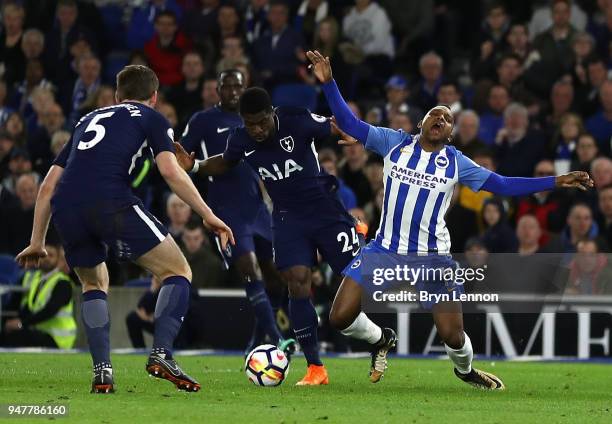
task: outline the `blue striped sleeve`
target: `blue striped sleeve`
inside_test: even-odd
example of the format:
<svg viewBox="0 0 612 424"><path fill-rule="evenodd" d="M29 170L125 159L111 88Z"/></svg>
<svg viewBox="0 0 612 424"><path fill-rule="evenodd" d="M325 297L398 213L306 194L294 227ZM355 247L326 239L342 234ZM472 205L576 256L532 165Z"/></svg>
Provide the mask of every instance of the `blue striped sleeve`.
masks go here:
<svg viewBox="0 0 612 424"><path fill-rule="evenodd" d="M366 148L379 154L384 157L395 147L400 144L408 135L402 131L398 131L387 128L370 126L365 145Z"/></svg>
<svg viewBox="0 0 612 424"><path fill-rule="evenodd" d="M479 191L492 173L492 171L482 167L463 155L463 153L457 150L456 153L457 163L458 167L459 183L466 185L475 192Z"/></svg>

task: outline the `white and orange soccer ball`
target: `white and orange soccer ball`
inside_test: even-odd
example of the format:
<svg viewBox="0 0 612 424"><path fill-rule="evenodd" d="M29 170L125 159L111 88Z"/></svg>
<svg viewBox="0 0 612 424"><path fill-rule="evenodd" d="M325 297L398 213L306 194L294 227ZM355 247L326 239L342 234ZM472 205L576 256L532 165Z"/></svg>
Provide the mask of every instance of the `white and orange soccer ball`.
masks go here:
<svg viewBox="0 0 612 424"><path fill-rule="evenodd" d="M265 344L257 347L248 354L245 363L245 371L248 378L253 384L260 386L278 386L283 382L289 371L289 360L285 354L276 346L269 344Z"/></svg>

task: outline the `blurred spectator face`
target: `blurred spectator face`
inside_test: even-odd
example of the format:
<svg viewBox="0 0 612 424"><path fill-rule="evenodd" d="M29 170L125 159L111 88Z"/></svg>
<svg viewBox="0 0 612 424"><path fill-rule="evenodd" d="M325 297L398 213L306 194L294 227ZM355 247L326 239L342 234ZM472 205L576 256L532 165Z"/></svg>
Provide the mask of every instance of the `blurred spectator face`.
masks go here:
<svg viewBox="0 0 612 424"><path fill-rule="evenodd" d="M612 160L606 157L602 157L594 160L591 166L591 170L592 178L594 182L596 187L603 187L612 184Z"/></svg>
<svg viewBox="0 0 612 424"><path fill-rule="evenodd" d="M32 165L31 161L27 156L20 155L10 159L9 164L9 170L11 174L15 176L24 174L32 171Z"/></svg>
<svg viewBox="0 0 612 424"><path fill-rule="evenodd" d="M23 52L26 59L32 59L40 57L43 51L44 47L44 35L38 30L34 29L30 29L25 32L22 39L21 48Z"/></svg>
<svg viewBox="0 0 612 424"><path fill-rule="evenodd" d="M521 138L525 133L528 127L529 122L527 114L519 111L512 111L504 116L504 125L507 130L510 137L513 138Z"/></svg>
<svg viewBox="0 0 612 424"><path fill-rule="evenodd" d="M58 130L62 128L65 122L65 118L62 109L56 102L47 108L43 113L41 119L42 124L47 130L49 134L51 134Z"/></svg>
<svg viewBox="0 0 612 424"><path fill-rule="evenodd" d="M605 65L602 61L595 62L589 63L587 70L588 72L588 76L590 83L592 87L600 87L607 79L607 69Z"/></svg>
<svg viewBox="0 0 612 424"><path fill-rule="evenodd" d="M334 28L331 22L329 21L322 21L318 27L318 34L317 38L321 41L321 43L325 45L330 44L336 41L337 37L337 28L334 32Z"/></svg>
<svg viewBox="0 0 612 424"><path fill-rule="evenodd" d="M43 66L40 60L36 59L32 59L27 62L26 66L25 77L27 84L31 87L38 84L42 80L44 76L44 71Z"/></svg>
<svg viewBox="0 0 612 424"><path fill-rule="evenodd" d="M32 106L34 110L39 117L41 116L43 111L49 107L54 101L54 96L52 91L47 88L38 87L33 90L31 96Z"/></svg>
<svg viewBox="0 0 612 424"><path fill-rule="evenodd" d="M75 5L62 4L58 6L56 16L61 27L63 32L65 32L71 28L75 23L78 16L78 11Z"/></svg>
<svg viewBox="0 0 612 424"><path fill-rule="evenodd" d="M34 176L28 173L20 176L17 180L15 187L15 192L20 202L21 206L23 210L29 210L33 208L36 202L36 198L38 193L38 185Z"/></svg>
<svg viewBox="0 0 612 424"><path fill-rule="evenodd" d="M493 86L490 91L488 99L488 105L492 112L499 114L503 113L503 112L510 102L510 98L508 92L506 88L502 86Z"/></svg>
<svg viewBox="0 0 612 424"><path fill-rule="evenodd" d="M107 107L115 104L115 100L114 89L109 86L100 86L98 90L98 95L96 103L96 108Z"/></svg>
<svg viewBox="0 0 612 424"><path fill-rule="evenodd" d="M424 79L429 83L433 83L438 81L442 74L442 70L443 66L440 57L433 53L427 53L421 58L420 63L420 72Z"/></svg>
<svg viewBox="0 0 612 424"><path fill-rule="evenodd" d="M487 23L493 31L498 31L502 29L506 22L507 16L503 7L495 7L490 10L486 18Z"/></svg>
<svg viewBox="0 0 612 424"><path fill-rule="evenodd" d="M335 176L337 176L337 168L336 164L334 160L330 158L328 158L320 161L321 167L329 174Z"/></svg>
<svg viewBox="0 0 612 424"><path fill-rule="evenodd" d="M562 1L558 1L553 4L552 9L552 14L553 26L560 28L568 27L570 21L571 15L571 8L569 4Z"/></svg>
<svg viewBox="0 0 612 424"><path fill-rule="evenodd" d="M388 102L390 103L392 107L398 107L402 105L407 99L409 95L409 91L406 89L394 87L390 87L386 90L387 98Z"/></svg>
<svg viewBox="0 0 612 424"><path fill-rule="evenodd" d="M597 144L595 140L590 134L585 134L580 136L576 147L576 152L579 162L584 164L589 163L596 158L598 152L598 148Z"/></svg>
<svg viewBox="0 0 612 424"><path fill-rule="evenodd" d="M172 128L176 128L178 123L178 119L176 111L173 105L169 103L163 102L159 102L157 105L157 109L169 122Z"/></svg>
<svg viewBox="0 0 612 424"><path fill-rule="evenodd" d="M203 231L201 227L197 227L192 229L187 228L183 231L182 236L182 240L186 250L188 253L193 254L200 250L204 242L204 235Z"/></svg>
<svg viewBox="0 0 612 424"><path fill-rule="evenodd" d="M269 0L252 0L250 1L252 9L258 10L262 8L268 4L269 2Z"/></svg>
<svg viewBox="0 0 612 424"><path fill-rule="evenodd" d="M562 139L566 141L573 141L577 140L578 136L580 135L582 124L580 117L574 114L569 113L563 116L560 122L560 131Z"/></svg>
<svg viewBox="0 0 612 424"><path fill-rule="evenodd" d="M347 104L355 116L359 119L363 118L362 117L362 114L358 104L356 102L352 101L348 101Z"/></svg>
<svg viewBox="0 0 612 424"><path fill-rule="evenodd" d="M228 59L242 59L244 55L244 50L242 45L242 41L237 37L227 37L223 39L222 54L223 58Z"/></svg>
<svg viewBox="0 0 612 424"><path fill-rule="evenodd" d="M489 228L495 225L500 222L501 216L501 212L496 204L492 203L487 203L483 209L483 217L484 221Z"/></svg>
<svg viewBox="0 0 612 424"><path fill-rule="evenodd" d="M187 203L186 203L173 193L168 197L166 208L166 212L172 226L181 226L185 225L188 221L191 215L191 210Z"/></svg>
<svg viewBox="0 0 612 424"><path fill-rule="evenodd" d="M77 61L81 58L92 54L92 50L90 45L88 41L84 38L80 38L75 41L70 47L70 53Z"/></svg>
<svg viewBox="0 0 612 424"><path fill-rule="evenodd" d="M159 15L155 21L155 30L159 36L160 39L165 40L172 40L174 37L177 30L177 25L176 20L174 17L167 15Z"/></svg>
<svg viewBox="0 0 612 424"><path fill-rule="evenodd" d="M371 0L355 0L355 5L360 9L366 8L371 2Z"/></svg>
<svg viewBox="0 0 612 424"><path fill-rule="evenodd" d="M345 159L350 163L356 163L363 160L367 159L367 154L364 147L361 143L357 143L352 145L347 145L343 147L343 151Z"/></svg>
<svg viewBox="0 0 612 424"><path fill-rule="evenodd" d="M205 108L212 107L220 101L217 89L218 84L216 80L210 80L206 80L203 85L202 92L202 97L203 103Z"/></svg>
<svg viewBox="0 0 612 424"><path fill-rule="evenodd" d="M10 115L5 124L7 132L12 136L17 138L22 135L25 129L25 125L23 119L19 113L15 112Z"/></svg>
<svg viewBox="0 0 612 424"><path fill-rule="evenodd" d="M512 48L516 50L525 50L529 42L528 32L526 26L521 24L516 24L511 27L507 37L507 41Z"/></svg>
<svg viewBox="0 0 612 424"><path fill-rule="evenodd" d="M470 266L475 267L479 267L484 266L487 262L489 252L483 244L479 242L480 243L474 243L467 247L465 251L466 260Z"/></svg>
<svg viewBox="0 0 612 424"><path fill-rule="evenodd" d="M397 130L402 130L409 134L413 132L414 126L409 115L405 113L396 113L391 117L390 122L390 128Z"/></svg>
<svg viewBox="0 0 612 424"><path fill-rule="evenodd" d="M493 157L487 154L478 154L480 155L475 155L473 159L475 163L484 168L491 171L495 171L495 163Z"/></svg>
<svg viewBox="0 0 612 424"><path fill-rule="evenodd" d="M608 81L604 82L600 89L600 98L604 111L608 113L612 113L612 81Z"/></svg>
<svg viewBox="0 0 612 424"><path fill-rule="evenodd" d="M549 160L542 160L536 164L534 171L534 177L547 177L556 175L555 172L554 163Z"/></svg>
<svg viewBox="0 0 612 424"><path fill-rule="evenodd" d="M498 77L500 83L507 86L513 84L520 76L522 72L521 65L519 61L514 58L507 57L502 61L497 69Z"/></svg>
<svg viewBox="0 0 612 424"><path fill-rule="evenodd" d="M576 205L571 209L567 219L567 223L569 227L571 234L573 238L583 238L587 237L588 233L591 228L592 224L592 213L589 207L585 205Z"/></svg>
<svg viewBox="0 0 612 424"><path fill-rule="evenodd" d="M40 266L39 268L45 273L51 271L57 267L60 260L61 255L60 251L62 247L46 244L45 249L47 252L47 256L40 259Z"/></svg>
<svg viewBox="0 0 612 424"><path fill-rule="evenodd" d="M599 207L601 212L607 220L612 220L612 187L607 187L600 190L598 195Z"/></svg>
<svg viewBox="0 0 612 424"><path fill-rule="evenodd" d="M572 47L575 55L578 60L582 60L587 57L592 53L594 45L592 37L586 32L583 32L576 35L573 41Z"/></svg>
<svg viewBox="0 0 612 424"><path fill-rule="evenodd" d="M70 140L71 134L67 131L60 130L54 133L52 137L51 144L51 150L54 156L57 156L59 153L68 142Z"/></svg>
<svg viewBox="0 0 612 424"><path fill-rule="evenodd" d="M454 85L450 84L448 85L443 85L439 88L437 99L438 97L438 103L441 104L450 106L455 103L460 101L460 95L457 89Z"/></svg>
<svg viewBox="0 0 612 424"><path fill-rule="evenodd" d="M15 4L7 4L3 9L3 19L4 29L8 35L14 35L18 34L22 31L25 13L23 8Z"/></svg>
<svg viewBox="0 0 612 424"><path fill-rule="evenodd" d="M101 67L100 63L98 59L92 56L80 59L79 61L78 70L79 76L82 82L87 86L89 86L93 84L99 79Z"/></svg>
<svg viewBox="0 0 612 424"><path fill-rule="evenodd" d="M182 72L184 76L187 81L194 81L198 80L203 77L204 71L204 67L203 62L199 54L193 53L189 53L184 56L182 64Z"/></svg>
<svg viewBox="0 0 612 424"><path fill-rule="evenodd" d="M284 29L287 24L288 20L288 10L286 6L282 4L273 4L269 9L267 17L271 31L277 33Z"/></svg>
<svg viewBox="0 0 612 424"><path fill-rule="evenodd" d="M477 115L474 113L469 112L467 113L464 112L459 116L457 124L457 132L460 138L464 143L469 142L473 140L477 137L479 130L479 121Z"/></svg>
<svg viewBox="0 0 612 424"><path fill-rule="evenodd" d="M225 5L221 7L218 12L218 24L222 32L226 32L233 33L238 27L240 20L237 11L234 7Z"/></svg>
<svg viewBox="0 0 612 424"><path fill-rule="evenodd" d="M13 138L7 134L0 134L0 160L4 159L10 152L13 148L15 144L15 142Z"/></svg>
<svg viewBox="0 0 612 424"><path fill-rule="evenodd" d="M573 86L569 83L558 83L553 86L551 93L551 102L553 110L556 114L563 113L569 111L573 102L574 96L574 91Z"/></svg>
<svg viewBox="0 0 612 424"><path fill-rule="evenodd" d="M592 240L583 240L578 242L576 247L577 249L576 261L576 265L581 272L586 273L591 273L596 270L598 263L598 250L597 243Z"/></svg>
<svg viewBox="0 0 612 424"><path fill-rule="evenodd" d="M538 220L532 215L523 215L519 220L517 224L516 234L520 244L525 246L537 244L541 236L541 229Z"/></svg>

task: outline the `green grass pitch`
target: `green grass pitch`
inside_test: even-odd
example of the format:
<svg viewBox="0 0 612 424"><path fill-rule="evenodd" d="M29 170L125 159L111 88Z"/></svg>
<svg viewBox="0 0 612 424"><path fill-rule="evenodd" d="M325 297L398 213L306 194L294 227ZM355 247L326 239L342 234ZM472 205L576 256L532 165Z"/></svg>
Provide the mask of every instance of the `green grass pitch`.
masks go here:
<svg viewBox="0 0 612 424"><path fill-rule="evenodd" d="M295 382L303 375L305 368L303 358L297 356L292 363L288 379L278 388L262 388L252 385L241 370L242 358L235 356L215 356L177 357L183 368L199 380L203 387L199 393L179 393L169 382L149 378L144 370L145 356L113 355L117 393L110 395L94 395L89 393L90 376L90 357L84 354L19 354L1 353L0 358L0 403L23 404L68 404L70 416L52 421L62 423L202 423L378 423L565 423L612 423L612 365L574 363L540 363L475 361L475 366L494 372L504 380L508 390L501 392L486 392L474 389L455 378L449 361L392 358L386 377L379 384L371 384L367 377L369 359L349 359L329 358L325 360L330 376L330 385L325 387L294 387ZM8 418L1 422L32 423L49 422L49 418Z"/></svg>

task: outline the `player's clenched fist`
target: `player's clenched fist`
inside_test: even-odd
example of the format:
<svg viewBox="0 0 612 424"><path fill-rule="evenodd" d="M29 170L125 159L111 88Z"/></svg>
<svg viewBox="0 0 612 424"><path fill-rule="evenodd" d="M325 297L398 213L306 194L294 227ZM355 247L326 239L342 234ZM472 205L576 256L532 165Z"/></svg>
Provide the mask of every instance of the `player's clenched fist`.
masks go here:
<svg viewBox="0 0 612 424"><path fill-rule="evenodd" d="M43 246L38 247L30 245L17 255L16 260L19 265L24 268L35 268L39 267L40 259L41 259L47 256L47 252Z"/></svg>

